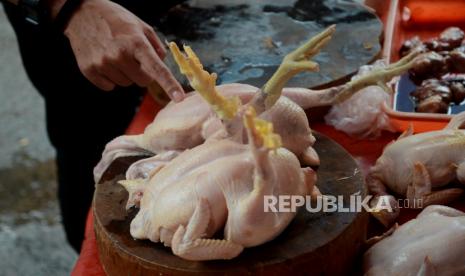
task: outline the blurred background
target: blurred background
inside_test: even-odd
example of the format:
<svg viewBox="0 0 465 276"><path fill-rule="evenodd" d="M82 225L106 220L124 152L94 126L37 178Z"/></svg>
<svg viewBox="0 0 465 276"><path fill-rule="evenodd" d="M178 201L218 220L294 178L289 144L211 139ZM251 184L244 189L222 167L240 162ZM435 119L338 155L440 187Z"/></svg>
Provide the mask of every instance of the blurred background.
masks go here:
<svg viewBox="0 0 465 276"><path fill-rule="evenodd" d="M1 275L69 275L77 256L65 241L64 232L60 223L58 204L56 198L56 187L54 159L54 151L49 143L45 129L45 123L44 102L27 78L19 55L16 38L0 4L0 144L0 261Z"/></svg>

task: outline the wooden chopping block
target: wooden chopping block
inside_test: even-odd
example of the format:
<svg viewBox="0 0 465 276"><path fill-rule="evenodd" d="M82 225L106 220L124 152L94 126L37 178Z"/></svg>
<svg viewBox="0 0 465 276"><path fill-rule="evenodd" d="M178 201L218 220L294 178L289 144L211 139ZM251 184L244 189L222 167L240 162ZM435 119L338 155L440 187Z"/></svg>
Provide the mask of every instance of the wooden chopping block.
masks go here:
<svg viewBox="0 0 465 276"><path fill-rule="evenodd" d="M96 187L93 208L95 229L101 264L108 275L211 275L215 274L232 275L247 275L251 274L264 275L335 275L346 274L352 271L360 256L362 247L366 237L368 214L364 212L311 213L302 208L295 218L282 234L272 241L253 248L246 248L237 258L226 261L215 261L197 262L184 260L172 254L171 249L165 247L160 243L153 243L149 241L135 240L130 236L129 225L138 210L133 210L129 213L124 209L129 194L116 181L123 179L127 167L139 158L130 157L116 160L104 174L101 181ZM315 148L321 159L321 164L317 171L318 175L318 186L323 194L332 195L341 195L348 200L351 195L359 192L363 196L367 193L363 177L353 158L339 145L325 136L316 133L317 140Z"/></svg>

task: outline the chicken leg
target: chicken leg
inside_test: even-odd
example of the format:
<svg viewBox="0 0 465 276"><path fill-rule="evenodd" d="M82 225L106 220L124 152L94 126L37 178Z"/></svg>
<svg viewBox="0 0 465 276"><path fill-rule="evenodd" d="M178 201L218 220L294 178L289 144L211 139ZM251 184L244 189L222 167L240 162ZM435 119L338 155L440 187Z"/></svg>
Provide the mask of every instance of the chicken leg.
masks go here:
<svg viewBox="0 0 465 276"><path fill-rule="evenodd" d="M207 228L211 216L210 205L206 199L200 199L198 202L194 212L188 223L187 228L182 225L179 226L174 235L171 243L172 249L174 254L188 260L199 261L203 260L224 259L232 259L241 253L244 247L228 240L210 239L202 238Z"/></svg>

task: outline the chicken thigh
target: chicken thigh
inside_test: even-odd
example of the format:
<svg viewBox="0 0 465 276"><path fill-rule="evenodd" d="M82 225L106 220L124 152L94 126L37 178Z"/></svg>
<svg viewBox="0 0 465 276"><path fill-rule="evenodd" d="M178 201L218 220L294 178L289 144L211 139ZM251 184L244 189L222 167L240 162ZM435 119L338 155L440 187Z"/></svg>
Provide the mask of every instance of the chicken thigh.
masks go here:
<svg viewBox="0 0 465 276"><path fill-rule="evenodd" d="M243 117L248 136L248 144L239 143L230 139L211 140L190 150L186 150L152 175L149 179L127 180L119 182L130 192L128 206L140 204L140 209L130 226L131 235L137 239L148 239L154 242L161 242L172 248L174 254L189 260L231 259L240 254L243 248L260 245L272 239L282 232L297 213L291 212L276 213L264 211L264 196L295 195L311 195L317 177L311 168L302 169L298 160L292 152L280 146L280 137L272 132L272 125L256 117L252 108L248 108ZM223 239L211 239L220 230L224 232Z"/></svg>
<svg viewBox="0 0 465 276"><path fill-rule="evenodd" d="M367 276L374 275L378 276L389 275L421 276L438 275L465 275L465 213L449 207L437 205L433 205L426 208L414 219L404 224L395 230L392 235L382 240L369 249L364 256L364 271Z"/></svg>
<svg viewBox="0 0 465 276"><path fill-rule="evenodd" d="M375 195L371 203L372 206L376 206L380 200L389 201L394 208L396 204L396 199L387 193L386 187L399 195L406 197L410 206L414 208L423 207L434 204L446 204L460 196L463 192L463 188L452 188L446 186L452 181L456 179L463 184L465 180L465 130L460 129L465 123L465 111L454 117L443 130L429 132L413 135L408 131L396 141L386 146L381 156L370 170L367 178L367 182L370 192ZM394 213L384 210L371 213L386 226L393 222L399 213L398 208Z"/></svg>

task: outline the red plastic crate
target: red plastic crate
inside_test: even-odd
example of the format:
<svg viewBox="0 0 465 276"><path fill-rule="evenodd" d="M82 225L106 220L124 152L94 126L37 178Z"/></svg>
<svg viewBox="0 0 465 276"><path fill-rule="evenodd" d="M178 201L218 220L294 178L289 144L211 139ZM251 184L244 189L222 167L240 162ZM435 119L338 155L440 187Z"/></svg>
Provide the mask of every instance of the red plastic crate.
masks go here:
<svg viewBox="0 0 465 276"><path fill-rule="evenodd" d="M383 49L383 55L389 62L393 62L399 59L398 51L405 40L417 35L423 40L427 40L431 38L436 37L446 28L450 26L456 26L465 30L465 0L392 0L388 1L380 0L368 0L364 2L376 11L385 25L385 31ZM389 116L394 127L399 131L404 131L412 123L415 132L422 132L441 129L449 122L453 115L428 113L402 112L386 107L385 110Z"/></svg>

